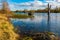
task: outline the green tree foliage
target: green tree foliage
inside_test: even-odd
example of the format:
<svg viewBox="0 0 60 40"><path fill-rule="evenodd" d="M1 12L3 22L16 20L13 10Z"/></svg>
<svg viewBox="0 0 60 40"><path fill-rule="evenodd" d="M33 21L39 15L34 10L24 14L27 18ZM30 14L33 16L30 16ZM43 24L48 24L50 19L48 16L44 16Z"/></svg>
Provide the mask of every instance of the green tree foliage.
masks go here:
<svg viewBox="0 0 60 40"><path fill-rule="evenodd" d="M14 12L27 12L25 13L30 12L35 13L33 12L42 13L47 13L48 12L48 8L44 8L46 9L42 9L34 10L28 10L26 9L22 11L21 10L17 10ZM60 13L60 8L56 7L55 9L50 9L50 12L53 13Z"/></svg>

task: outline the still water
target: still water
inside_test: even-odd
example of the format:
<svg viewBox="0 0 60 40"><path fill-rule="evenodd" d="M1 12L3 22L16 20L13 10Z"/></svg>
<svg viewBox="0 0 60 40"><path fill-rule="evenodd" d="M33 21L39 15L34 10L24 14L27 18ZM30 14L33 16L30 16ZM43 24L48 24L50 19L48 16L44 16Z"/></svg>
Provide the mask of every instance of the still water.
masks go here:
<svg viewBox="0 0 60 40"><path fill-rule="evenodd" d="M50 18L48 22L48 17L47 13L35 13L34 16L34 18L21 19L11 19L11 21L15 27L20 27L18 29L22 32L29 32L30 31L35 33L36 32L44 32L48 31L49 32L53 32L59 35L60 37L60 13L50 13Z"/></svg>

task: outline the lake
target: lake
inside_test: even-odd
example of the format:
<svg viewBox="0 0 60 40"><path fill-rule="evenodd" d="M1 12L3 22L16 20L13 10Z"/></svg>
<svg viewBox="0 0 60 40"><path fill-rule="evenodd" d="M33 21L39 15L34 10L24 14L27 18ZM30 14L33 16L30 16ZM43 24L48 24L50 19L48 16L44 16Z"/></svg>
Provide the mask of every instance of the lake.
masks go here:
<svg viewBox="0 0 60 40"><path fill-rule="evenodd" d="M30 32L30 31L34 33L37 32L53 32L58 35L60 36L60 13L50 13L50 17L48 21L48 17L47 13L36 13L32 16L34 16L34 18L20 19L11 19L12 24L16 27L18 27L18 31L19 30L22 32Z"/></svg>

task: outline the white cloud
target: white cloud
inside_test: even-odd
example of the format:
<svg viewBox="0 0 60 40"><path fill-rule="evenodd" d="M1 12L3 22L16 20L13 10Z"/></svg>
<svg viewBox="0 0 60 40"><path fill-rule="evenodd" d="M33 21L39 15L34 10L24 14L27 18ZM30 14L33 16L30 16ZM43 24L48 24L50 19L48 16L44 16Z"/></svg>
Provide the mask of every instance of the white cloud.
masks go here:
<svg viewBox="0 0 60 40"><path fill-rule="evenodd" d="M44 5L47 5L47 3L43 3L42 1L29 1L31 2L27 2L16 4L14 5L18 6L22 7L21 6L25 7L25 5L28 10L28 8L31 9L44 9Z"/></svg>
<svg viewBox="0 0 60 40"><path fill-rule="evenodd" d="M14 5L19 7L18 8L20 7L20 10L22 5L23 8L21 9L30 9L28 10L33 9L40 9L40 8L43 9L43 7L41 6L45 4L45 5L47 4L40 1L32 1L28 2L20 3L19 4L15 3ZM41 7L42 7L42 8L41 8Z"/></svg>
<svg viewBox="0 0 60 40"><path fill-rule="evenodd" d="M14 5L13 4L9 4L9 6L10 10L16 11L14 10L16 10Z"/></svg>
<svg viewBox="0 0 60 40"><path fill-rule="evenodd" d="M21 9L44 9L45 7L45 5L46 7L49 2L50 4L50 5L54 6L51 8L55 8L56 6L60 7L60 3L57 2L60 2L60 0L46 0L45 2L34 0L36 1L32 1L21 3L13 3L9 5L11 9L11 10L15 10L18 9L16 10ZM21 8L21 6L22 6L22 7Z"/></svg>
<svg viewBox="0 0 60 40"><path fill-rule="evenodd" d="M39 1L37 1L32 3L35 5L43 5L43 2Z"/></svg>
<svg viewBox="0 0 60 40"><path fill-rule="evenodd" d="M2 3L0 3L0 9L2 9Z"/></svg>
<svg viewBox="0 0 60 40"><path fill-rule="evenodd" d="M53 8L60 7L60 0L47 0L49 1L46 0L46 2L50 4L52 7Z"/></svg>
<svg viewBox="0 0 60 40"><path fill-rule="evenodd" d="M24 3L19 4L22 5L28 5L26 6L31 5L30 3L26 2Z"/></svg>
<svg viewBox="0 0 60 40"><path fill-rule="evenodd" d="M60 2L60 0L57 1Z"/></svg>
<svg viewBox="0 0 60 40"><path fill-rule="evenodd" d="M22 5L26 6L30 6L37 5L35 6L39 5L43 5L43 2L39 1L34 2L36 1L32 1L30 2L26 2L18 4L16 4L22 6Z"/></svg>

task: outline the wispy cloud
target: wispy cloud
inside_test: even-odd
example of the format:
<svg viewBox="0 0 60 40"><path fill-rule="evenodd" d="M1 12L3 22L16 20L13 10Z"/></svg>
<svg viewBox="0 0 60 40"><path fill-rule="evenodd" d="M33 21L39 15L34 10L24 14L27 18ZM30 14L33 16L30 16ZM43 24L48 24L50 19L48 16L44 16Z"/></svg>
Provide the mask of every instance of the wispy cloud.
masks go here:
<svg viewBox="0 0 60 40"><path fill-rule="evenodd" d="M26 2L17 4L13 4L19 7L23 6L26 7L24 6L28 7L25 9L29 9L27 8L32 9L41 9L39 8L44 9L43 7L45 7L43 6L48 4L46 3L41 2L43 1L29 1L31 2Z"/></svg>
<svg viewBox="0 0 60 40"><path fill-rule="evenodd" d="M47 5L49 2L52 7L53 8L57 7L55 6L60 7L60 0L46 0L45 2L39 1L32 1L20 3L12 3L14 2L10 3L12 2L8 3L11 5L9 5L11 10L17 10L30 9L43 9L48 6Z"/></svg>
<svg viewBox="0 0 60 40"><path fill-rule="evenodd" d="M60 2L60 0L57 1Z"/></svg>
<svg viewBox="0 0 60 40"><path fill-rule="evenodd" d="M14 5L12 4L9 5L10 10L16 11L14 10L16 10Z"/></svg>

